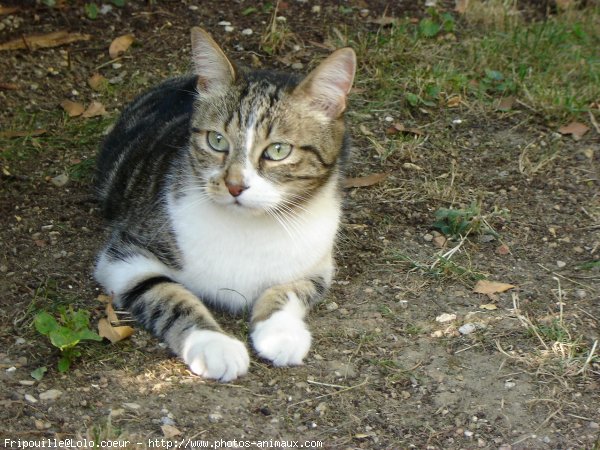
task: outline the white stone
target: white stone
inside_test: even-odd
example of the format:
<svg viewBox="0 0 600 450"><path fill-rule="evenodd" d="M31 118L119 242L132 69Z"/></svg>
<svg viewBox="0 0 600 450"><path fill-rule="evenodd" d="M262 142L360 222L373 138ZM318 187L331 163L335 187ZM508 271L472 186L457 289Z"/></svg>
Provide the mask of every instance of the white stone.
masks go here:
<svg viewBox="0 0 600 450"><path fill-rule="evenodd" d="M253 30L251 28L247 28L241 31L242 36L243 35L247 35L248 36L253 34Z"/></svg>
<svg viewBox="0 0 600 450"><path fill-rule="evenodd" d="M450 322L456 320L457 317L456 314L452 313L444 313L438 316L437 316L435 320L440 323Z"/></svg>
<svg viewBox="0 0 600 450"><path fill-rule="evenodd" d="M41 393L39 396L40 400L47 401L51 401L55 400L61 396L63 394L62 391L55 389L51 389Z"/></svg>
<svg viewBox="0 0 600 450"><path fill-rule="evenodd" d="M24 399L25 397L25 400L31 403L37 403L38 401L35 397L29 394L25 394Z"/></svg>

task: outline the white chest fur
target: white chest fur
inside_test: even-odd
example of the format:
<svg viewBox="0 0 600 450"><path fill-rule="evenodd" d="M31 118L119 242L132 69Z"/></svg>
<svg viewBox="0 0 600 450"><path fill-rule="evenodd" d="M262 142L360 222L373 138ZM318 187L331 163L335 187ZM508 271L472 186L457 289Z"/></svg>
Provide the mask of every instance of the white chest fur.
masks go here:
<svg viewBox="0 0 600 450"><path fill-rule="evenodd" d="M183 255L184 269L176 274L176 279L205 300L234 311L238 311L248 306L268 287L297 280L307 276L322 275L328 282L333 273L332 250L338 226L341 207L332 185L305 206L294 219L289 219L283 224L268 215L254 216L238 212L232 207L224 207L206 199L202 200L189 196L177 200L170 198L169 209L179 246Z"/></svg>

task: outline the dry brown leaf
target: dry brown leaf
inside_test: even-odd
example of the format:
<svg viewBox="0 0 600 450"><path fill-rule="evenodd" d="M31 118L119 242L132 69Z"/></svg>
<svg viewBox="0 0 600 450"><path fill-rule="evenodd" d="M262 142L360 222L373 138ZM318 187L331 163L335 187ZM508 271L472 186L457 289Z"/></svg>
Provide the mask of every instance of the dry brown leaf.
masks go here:
<svg viewBox="0 0 600 450"><path fill-rule="evenodd" d="M500 282L485 280L479 280L474 287L473 292L483 294L490 294L504 292L510 289L515 288L515 286L510 284Z"/></svg>
<svg viewBox="0 0 600 450"><path fill-rule="evenodd" d="M12 14L20 10L19 9L18 7L14 7L0 6L0 15L7 15Z"/></svg>
<svg viewBox="0 0 600 450"><path fill-rule="evenodd" d="M82 117L86 118L90 118L100 116L108 114L107 113L103 104L99 102L95 101L93 101L88 107L82 115Z"/></svg>
<svg viewBox="0 0 600 450"><path fill-rule="evenodd" d="M344 188L351 188L366 187L371 186L380 182L387 178L388 174L384 173L375 173L366 176L354 178L348 178L344 180L343 185Z"/></svg>
<svg viewBox="0 0 600 450"><path fill-rule="evenodd" d="M454 108L460 106L460 105L462 102L462 97L458 95L451 97L446 101L446 106L450 108Z"/></svg>
<svg viewBox="0 0 600 450"><path fill-rule="evenodd" d="M455 3L455 8L454 10L460 14L464 14L467 10L468 8L469 0L456 0Z"/></svg>
<svg viewBox="0 0 600 450"><path fill-rule="evenodd" d="M387 26L394 25L398 20L399 19L393 17L387 16L380 16L382 17L368 19L367 22L369 23L373 23L382 26Z"/></svg>
<svg viewBox="0 0 600 450"><path fill-rule="evenodd" d="M127 338L133 334L135 330L131 327L127 326L121 326L113 327L107 318L101 318L98 323L98 334L102 337L108 339L111 343L115 343Z"/></svg>
<svg viewBox="0 0 600 450"><path fill-rule="evenodd" d="M109 54L112 59L116 58L126 51L131 45L134 41L134 36L130 34L126 34L118 37L114 39L110 45L109 50Z"/></svg>
<svg viewBox="0 0 600 450"><path fill-rule="evenodd" d="M402 166L404 169L416 171L422 171L423 169L423 168L413 163L405 162L407 163L403 163Z"/></svg>
<svg viewBox="0 0 600 450"><path fill-rule="evenodd" d="M108 303L108 304L112 303L112 297L108 295L104 294L100 294L99 296L98 294L97 300L101 302L102 303Z"/></svg>
<svg viewBox="0 0 600 450"><path fill-rule="evenodd" d="M85 110L84 106L80 103L69 100L64 100L59 104L65 111L69 117L75 117L79 116L83 114Z"/></svg>
<svg viewBox="0 0 600 450"><path fill-rule="evenodd" d="M112 303L107 303L105 309L106 315L108 320L111 324L120 322L119 321L119 319L112 305Z"/></svg>
<svg viewBox="0 0 600 450"><path fill-rule="evenodd" d="M394 125L387 130L388 134L395 134L396 132L400 132L414 134L418 136L422 136L425 134L422 130L415 128L409 128L405 127L402 123L398 122L397 121Z"/></svg>
<svg viewBox="0 0 600 450"><path fill-rule="evenodd" d="M496 106L497 110L502 111L508 111L512 109L515 102L515 98L513 96L509 96L503 98L498 101Z"/></svg>
<svg viewBox="0 0 600 450"><path fill-rule="evenodd" d="M436 247L439 248L443 248L445 245L447 241L447 239L446 237L442 235L438 235L433 238L433 242Z"/></svg>
<svg viewBox="0 0 600 450"><path fill-rule="evenodd" d="M503 244L498 247L497 246L496 252L501 255L506 255L510 253L510 248L505 244Z"/></svg>
<svg viewBox="0 0 600 450"><path fill-rule="evenodd" d="M64 30L59 31L41 35L32 35L20 37L0 45L0 50L10 50L25 49L34 50L40 48L50 48L68 44L73 42L85 40L86 41L90 39L92 35L77 33L70 33Z"/></svg>
<svg viewBox="0 0 600 450"><path fill-rule="evenodd" d="M182 432L172 425L165 424L161 426L161 429L165 438L170 439L174 437L182 434Z"/></svg>
<svg viewBox="0 0 600 450"><path fill-rule="evenodd" d="M572 135L575 140L578 141L589 131L589 127L582 123L578 122L572 122L569 124L563 126L558 129L558 132L564 135Z"/></svg>
<svg viewBox="0 0 600 450"><path fill-rule="evenodd" d="M3 138L25 137L32 136L38 136L44 134L48 130L42 129L38 129L36 130L22 131L18 130L12 131L12 130L0 132L0 137Z"/></svg>
<svg viewBox="0 0 600 450"><path fill-rule="evenodd" d="M107 82L107 80L105 77L98 73L94 73L88 80L88 84L94 91L98 91L102 90L103 86L105 86Z"/></svg>
<svg viewBox="0 0 600 450"><path fill-rule="evenodd" d="M0 89L3 90L19 90L20 88L18 84L14 83L12 83L0 82Z"/></svg>
<svg viewBox="0 0 600 450"><path fill-rule="evenodd" d="M497 305L493 304L494 303L491 303L487 304L483 304L479 306L480 309L487 310L495 310L498 308Z"/></svg>

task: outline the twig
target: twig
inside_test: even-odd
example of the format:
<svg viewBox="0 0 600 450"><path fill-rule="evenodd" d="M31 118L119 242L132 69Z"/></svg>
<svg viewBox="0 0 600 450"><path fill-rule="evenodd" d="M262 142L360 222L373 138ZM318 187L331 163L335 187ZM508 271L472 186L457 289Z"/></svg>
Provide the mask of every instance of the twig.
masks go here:
<svg viewBox="0 0 600 450"><path fill-rule="evenodd" d="M539 263L537 263L538 265L539 266L553 275L564 279L575 284L592 290L592 291L596 291L591 286L580 283L570 278L564 276L556 272L555 272Z"/></svg>
<svg viewBox="0 0 600 450"><path fill-rule="evenodd" d="M333 392L325 394L315 397L311 399L306 399L289 405L288 408L313 401L319 399L328 397L343 393L366 385L369 379L367 376L364 381L356 385L347 387L338 391Z"/></svg>
<svg viewBox="0 0 600 450"><path fill-rule="evenodd" d="M343 389L348 387L346 386L333 384L325 383L309 380L307 380L307 383L321 386L337 388Z"/></svg>
<svg viewBox="0 0 600 450"><path fill-rule="evenodd" d="M600 127L593 114L591 111L588 111L590 118L590 120L595 129L598 134L600 134Z"/></svg>
<svg viewBox="0 0 600 450"><path fill-rule="evenodd" d="M594 419L589 418L577 415L570 413L566 413L566 415L579 419L580 419L592 422Z"/></svg>
<svg viewBox="0 0 600 450"><path fill-rule="evenodd" d="M598 344L598 340L595 340L595 341L592 347L586 360L581 368L574 374L577 375L584 373L587 368L592 360L594 356L595 351Z"/></svg>

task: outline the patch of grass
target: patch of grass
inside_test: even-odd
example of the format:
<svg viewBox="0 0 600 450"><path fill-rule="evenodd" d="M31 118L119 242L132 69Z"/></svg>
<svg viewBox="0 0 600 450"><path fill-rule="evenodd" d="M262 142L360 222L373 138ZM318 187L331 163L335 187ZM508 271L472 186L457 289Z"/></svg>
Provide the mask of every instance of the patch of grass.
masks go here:
<svg viewBox="0 0 600 450"><path fill-rule="evenodd" d="M463 244L465 240L461 240L460 244L445 252L441 251L433 257L431 261L425 262L421 262L403 253L395 252L391 258L408 266L409 270L415 270L423 274L434 278L455 280L470 286L479 280L488 278L485 274L473 268L467 254L467 265L451 260Z"/></svg>
<svg viewBox="0 0 600 450"><path fill-rule="evenodd" d="M600 99L600 59L597 50L600 46L600 5L591 4L580 11L559 14L542 21L524 22L508 1L502 3L503 13L490 23L482 23L471 16L466 19L454 21L433 15L416 24L404 20L389 29L381 29L374 33L355 35L353 44L358 51L363 73L358 76L357 86L367 89L370 109L397 109L399 101L409 108L444 106L450 98L459 96L466 101L491 108L497 98L508 95L515 95L530 108L542 114L549 120L564 120L589 110L590 105Z"/></svg>
<svg viewBox="0 0 600 450"><path fill-rule="evenodd" d="M518 294L513 293L513 311L523 328L536 345L532 346L530 352L517 354L513 352L506 352L499 341L496 342L498 349L507 356L535 370L536 374L549 375L563 379L584 375L588 372L594 363L600 362L600 358L596 353L598 346L597 339L591 346L582 341L582 337L572 333L569 326L564 319L564 306L562 293L559 282L558 289L558 299L559 309L550 320L539 320L531 317L520 310Z"/></svg>

